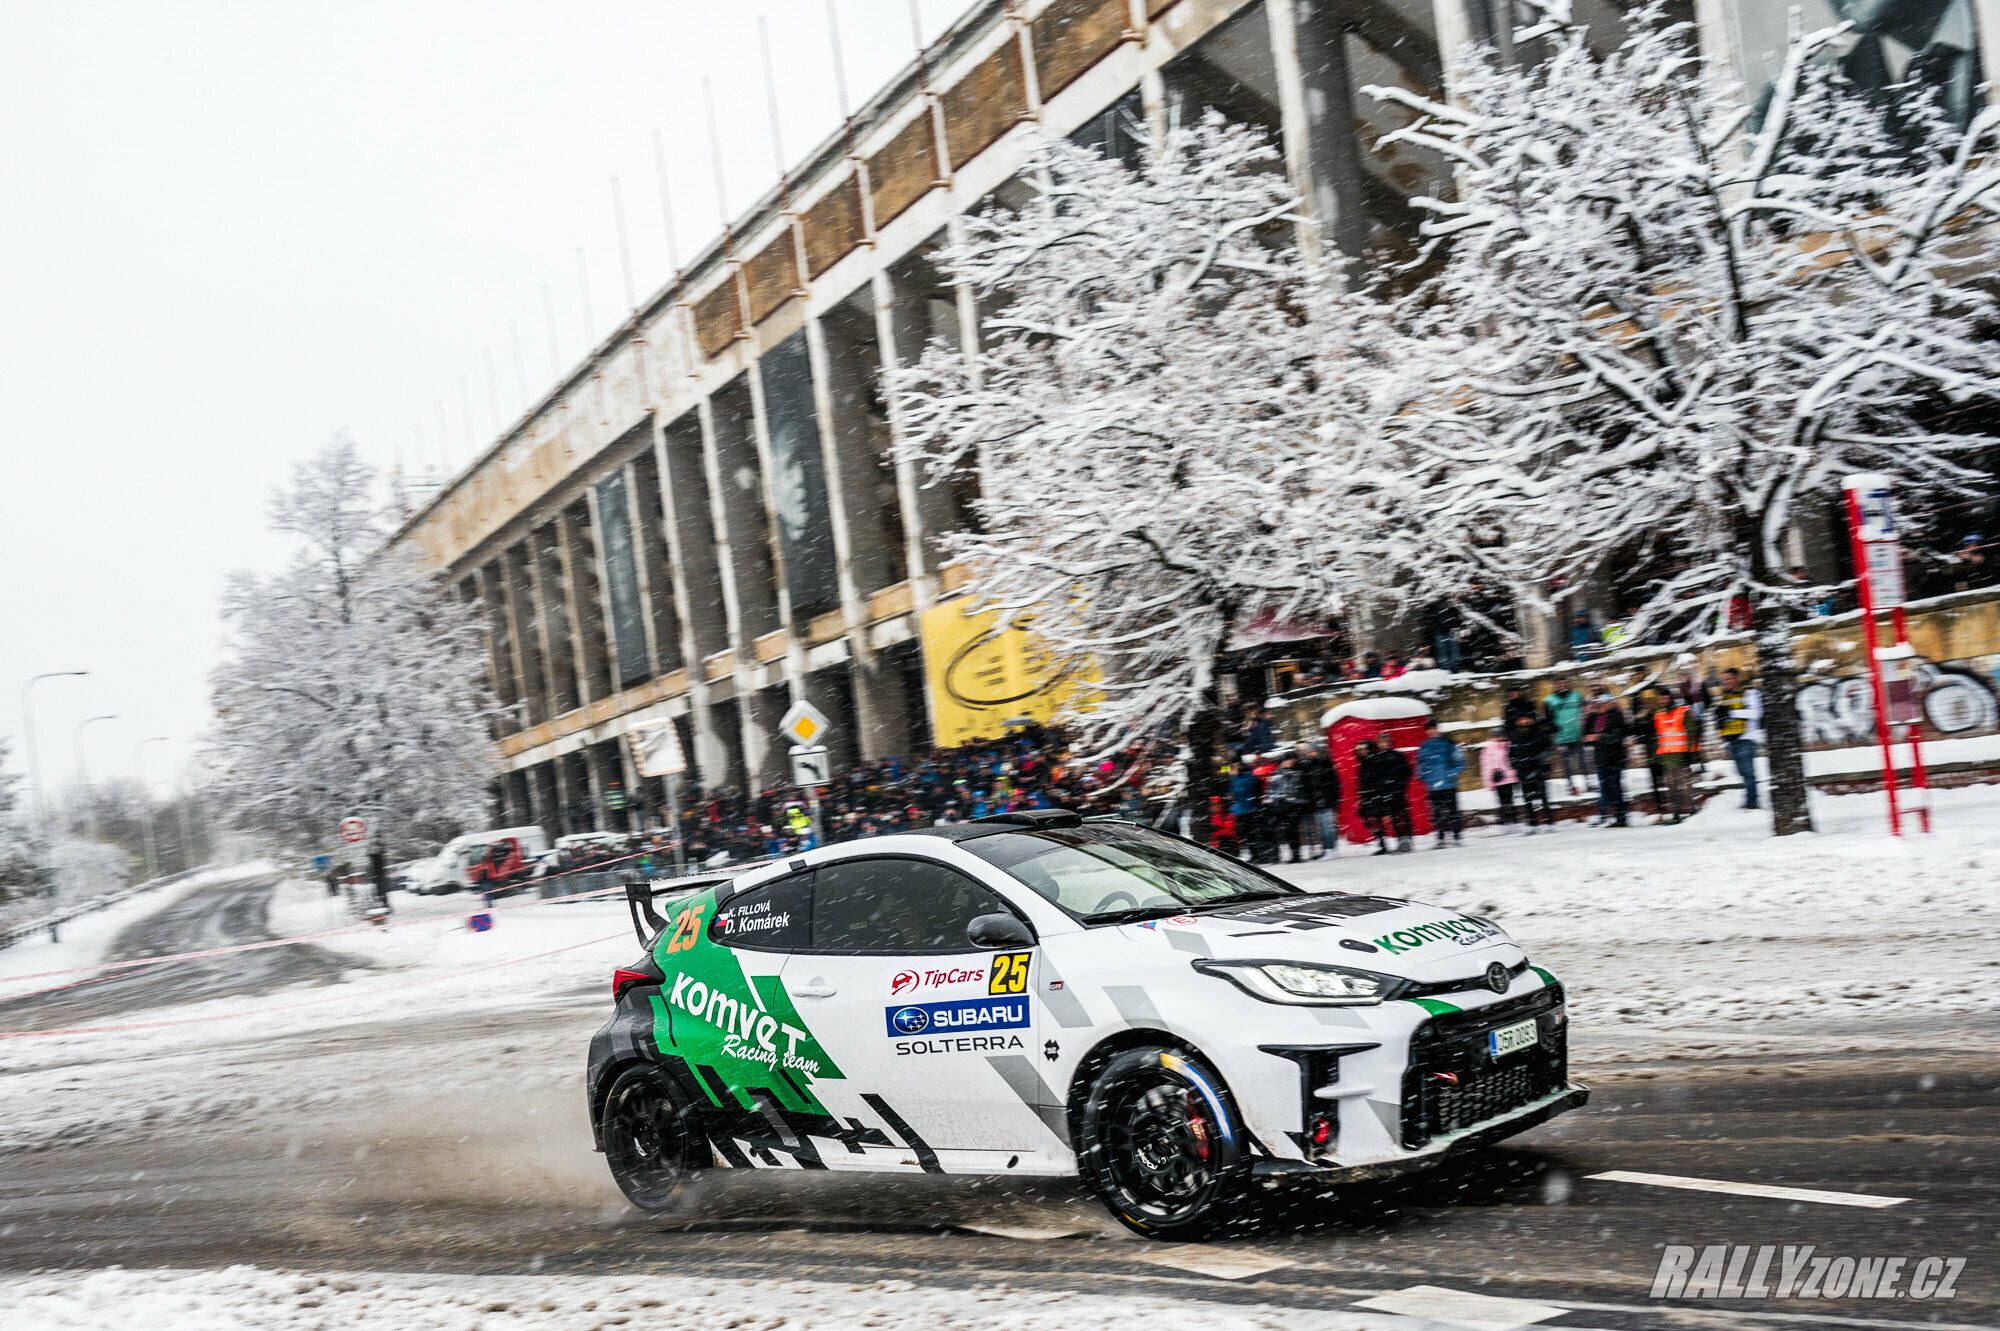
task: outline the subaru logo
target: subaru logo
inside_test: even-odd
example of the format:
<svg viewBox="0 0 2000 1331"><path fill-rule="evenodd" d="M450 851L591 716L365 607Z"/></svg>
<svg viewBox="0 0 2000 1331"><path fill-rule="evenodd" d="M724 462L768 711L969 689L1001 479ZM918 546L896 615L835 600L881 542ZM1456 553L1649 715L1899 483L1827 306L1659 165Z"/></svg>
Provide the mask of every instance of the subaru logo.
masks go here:
<svg viewBox="0 0 2000 1331"><path fill-rule="evenodd" d="M914 1035L925 1031L930 1023L929 1013L918 1007L905 1007L895 1012L892 1017L892 1023L898 1032L905 1035Z"/></svg>
<svg viewBox="0 0 2000 1331"><path fill-rule="evenodd" d="M1511 977L1507 968L1499 962L1492 962L1487 968L1485 974L1485 985L1496 994L1504 994L1509 986Z"/></svg>

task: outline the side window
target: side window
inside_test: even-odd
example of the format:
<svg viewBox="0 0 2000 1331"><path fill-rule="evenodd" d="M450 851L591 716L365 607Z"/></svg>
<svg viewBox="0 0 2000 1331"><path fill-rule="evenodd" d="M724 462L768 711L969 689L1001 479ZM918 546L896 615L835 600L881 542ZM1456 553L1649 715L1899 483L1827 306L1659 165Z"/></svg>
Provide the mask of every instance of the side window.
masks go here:
<svg viewBox="0 0 2000 1331"><path fill-rule="evenodd" d="M967 925L978 915L1009 911L999 896L954 869L920 860L887 858L841 862L816 869L813 898L812 951L839 953L963 953L977 950L967 937Z"/></svg>
<svg viewBox="0 0 2000 1331"><path fill-rule="evenodd" d="M739 893L721 904L710 928L710 941L730 946L775 951L805 951L810 941L811 891L812 873L798 874Z"/></svg>

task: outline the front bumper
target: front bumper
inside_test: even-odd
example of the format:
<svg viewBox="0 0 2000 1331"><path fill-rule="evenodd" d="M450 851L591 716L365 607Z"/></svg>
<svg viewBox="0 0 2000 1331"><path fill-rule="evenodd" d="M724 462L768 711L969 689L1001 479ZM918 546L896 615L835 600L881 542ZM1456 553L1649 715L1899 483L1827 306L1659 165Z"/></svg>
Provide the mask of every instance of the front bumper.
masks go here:
<svg viewBox="0 0 2000 1331"><path fill-rule="evenodd" d="M1559 1091L1496 1118L1433 1141L1421 1150L1397 1159L1353 1165L1286 1159L1260 1159L1253 1163L1253 1173L1260 1176L1310 1176L1318 1181L1345 1183L1383 1179L1427 1168L1451 1154L1482 1147L1525 1131L1567 1111L1588 1103L1589 1088L1573 1083Z"/></svg>
<svg viewBox="0 0 2000 1331"><path fill-rule="evenodd" d="M1503 995L1465 993L1447 1001L1393 1002L1369 1009L1338 1011L1340 1025L1319 1025L1316 1031L1295 1017L1279 1030L1267 1014L1264 1029L1282 1040L1222 1051L1219 1061L1259 1146L1260 1173L1310 1173L1323 1178L1369 1178L1421 1167L1454 1150L1517 1133L1586 1102L1588 1092L1570 1081L1567 1064L1567 1016L1564 990L1545 971L1524 975ZM1494 1032L1533 1022L1534 1043L1492 1053Z"/></svg>

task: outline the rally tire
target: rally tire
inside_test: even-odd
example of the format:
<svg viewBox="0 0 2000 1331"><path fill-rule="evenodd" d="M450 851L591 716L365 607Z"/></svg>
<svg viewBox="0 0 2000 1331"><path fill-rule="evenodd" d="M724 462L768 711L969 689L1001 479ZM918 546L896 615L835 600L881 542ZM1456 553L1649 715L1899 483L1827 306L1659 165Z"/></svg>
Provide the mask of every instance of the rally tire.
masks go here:
<svg viewBox="0 0 2000 1331"><path fill-rule="evenodd" d="M1244 1200L1251 1181L1244 1125L1222 1080L1205 1062L1181 1049L1149 1045L1117 1053L1093 1078L1079 1116L1076 1140L1081 1177L1124 1225L1142 1235L1168 1241L1198 1241L1244 1219Z"/></svg>
<svg viewBox="0 0 2000 1331"><path fill-rule="evenodd" d="M616 1076L604 1098L601 1125L605 1154L615 1182L633 1205L652 1213L675 1207L694 1172L711 1164L712 1152L697 1120L697 1110L664 1069L648 1062L630 1065Z"/></svg>

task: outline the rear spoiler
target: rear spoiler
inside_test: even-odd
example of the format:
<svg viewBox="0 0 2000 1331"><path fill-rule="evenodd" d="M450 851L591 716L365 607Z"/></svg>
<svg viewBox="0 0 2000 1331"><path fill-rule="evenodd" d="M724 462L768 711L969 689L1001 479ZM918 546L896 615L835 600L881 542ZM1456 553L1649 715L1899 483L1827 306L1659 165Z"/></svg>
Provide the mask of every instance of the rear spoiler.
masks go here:
<svg viewBox="0 0 2000 1331"><path fill-rule="evenodd" d="M654 907L655 902L691 895L731 879L744 870L738 865L732 872L700 874L660 880L630 880L624 883L628 912L641 947L647 947L667 927L667 922Z"/></svg>

